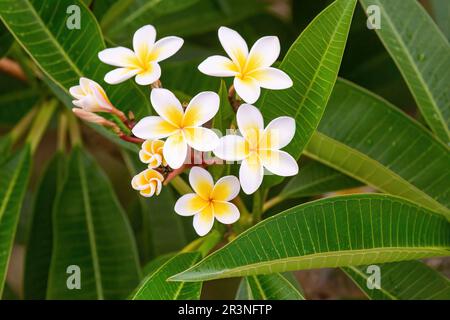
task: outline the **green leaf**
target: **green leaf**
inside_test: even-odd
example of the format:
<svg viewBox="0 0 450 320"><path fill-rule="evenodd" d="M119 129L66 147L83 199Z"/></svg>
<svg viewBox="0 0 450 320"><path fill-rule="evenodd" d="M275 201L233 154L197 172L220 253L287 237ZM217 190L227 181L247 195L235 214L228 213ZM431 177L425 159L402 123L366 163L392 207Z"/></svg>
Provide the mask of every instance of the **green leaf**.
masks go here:
<svg viewBox="0 0 450 320"><path fill-rule="evenodd" d="M149 262L143 267L142 272L144 275L148 276L156 271L164 264L176 255L176 253L168 253L159 256Z"/></svg>
<svg viewBox="0 0 450 320"><path fill-rule="evenodd" d="M27 187L31 169L31 154L29 145L25 145L24 147L7 158L0 166L0 298L2 295L10 256L19 219L22 203Z"/></svg>
<svg viewBox="0 0 450 320"><path fill-rule="evenodd" d="M212 254L193 267L171 278L176 281L201 281L222 278L263 274L297 270L333 267L352 266L417 259L434 256L448 256L450 252L450 223L442 216L400 198L377 194L358 194L324 199L297 206L267 219L238 236L235 240Z"/></svg>
<svg viewBox="0 0 450 320"><path fill-rule="evenodd" d="M39 93L32 89L25 89L13 90L9 85L7 87L11 90L7 93L0 94L0 123L3 125L13 125L19 121L33 106L35 106L40 97Z"/></svg>
<svg viewBox="0 0 450 320"><path fill-rule="evenodd" d="M367 184L381 191L408 199L450 217L450 188L448 181L450 174L449 168L450 156L448 148L437 140L419 124L383 99L347 81L339 80L336 84L333 94L317 131L313 136L305 151L306 155L334 168Z"/></svg>
<svg viewBox="0 0 450 320"><path fill-rule="evenodd" d="M48 164L37 189L37 192L34 203L33 214L30 225L25 258L24 277L24 297L27 299L42 300L46 298L47 287L52 251L52 212L58 188L60 188L63 181L64 175L65 157L63 153L58 152Z"/></svg>
<svg viewBox="0 0 450 320"><path fill-rule="evenodd" d="M343 54L356 2L355 0L337 0L315 18L294 43L289 50L279 67L288 73L293 81L293 86L287 90L277 91L266 91L259 106L267 122L279 116L292 116L296 121L296 132L293 139L286 149L294 158L298 159L313 133L317 127L324 111L336 80ZM271 178L271 183L282 181L281 177Z"/></svg>
<svg viewBox="0 0 450 320"><path fill-rule="evenodd" d="M398 67L409 87L427 123L435 134L445 143L450 142L450 133L449 129L450 117L450 73L446 70L450 70L450 44L421 5L415 0L394 1L390 0L361 0L362 5L366 8L371 5L378 5L381 11L382 23L381 29L375 29L378 35Z"/></svg>
<svg viewBox="0 0 450 320"><path fill-rule="evenodd" d="M167 15L186 9L200 1L198 0L185 0L181 1L177 0L127 0L116 2L108 11L101 21L101 26L107 36L115 42L123 42L127 40L129 41L136 30L145 25Z"/></svg>
<svg viewBox="0 0 450 320"><path fill-rule="evenodd" d="M280 193L280 196L284 199L292 198L309 197L330 192L352 188L358 187L362 185L359 181L353 179L335 170L316 161L310 161L300 168L299 174L291 179L286 185Z"/></svg>
<svg viewBox="0 0 450 320"><path fill-rule="evenodd" d="M417 261L407 261L409 262L390 263L379 265L380 271L380 289L369 289L367 285L368 280L373 271L368 270L368 266L350 267L343 268L344 271L369 298L375 300L433 300L450 299L450 281L442 275L421 262Z"/></svg>
<svg viewBox="0 0 450 320"><path fill-rule="evenodd" d="M130 226L107 178L100 168L79 146L75 146L70 157L65 181L57 196L53 212L53 248L47 294L48 299L113 299L124 298L132 291L139 281L140 273L136 248ZM71 274L67 274L67 268L72 265L80 266L81 274L81 290L69 290L66 283Z"/></svg>
<svg viewBox="0 0 450 320"><path fill-rule="evenodd" d="M292 283L281 274L279 273L274 273L274 274L251 276L243 278L240 284L236 298L239 300L304 300L303 296Z"/></svg>
<svg viewBox="0 0 450 320"><path fill-rule="evenodd" d="M0 23L0 58L1 58L6 55L10 48L14 40L13 36L11 35L5 26L1 21Z"/></svg>
<svg viewBox="0 0 450 320"><path fill-rule="evenodd" d="M93 15L85 5L77 0L58 0L49 5L47 1L35 0L0 0L0 17L7 27L48 78L58 86L65 94L69 95L68 90L71 86L77 85L80 77L88 77L102 84L113 104L124 111L132 110L138 117L150 112L149 98L131 80L118 86L110 86L103 83L103 78L110 68L99 61L97 55L105 46L100 29ZM69 6L74 4L80 7L82 29L70 29L65 26L68 15L66 11Z"/></svg>
<svg viewBox="0 0 450 320"><path fill-rule="evenodd" d="M430 0L431 6L432 6L435 19L442 32L446 35L448 41L449 39L450 42L450 22L448 18L450 15L450 2L446 1L438 0Z"/></svg>
<svg viewBox="0 0 450 320"><path fill-rule="evenodd" d="M197 300L200 298L202 283L200 282L191 282L187 283L181 282L168 282L167 279L171 276L194 265L201 257L201 253L192 252L187 253L182 253L175 256L165 263L157 270L144 279L131 297L132 300Z"/></svg>

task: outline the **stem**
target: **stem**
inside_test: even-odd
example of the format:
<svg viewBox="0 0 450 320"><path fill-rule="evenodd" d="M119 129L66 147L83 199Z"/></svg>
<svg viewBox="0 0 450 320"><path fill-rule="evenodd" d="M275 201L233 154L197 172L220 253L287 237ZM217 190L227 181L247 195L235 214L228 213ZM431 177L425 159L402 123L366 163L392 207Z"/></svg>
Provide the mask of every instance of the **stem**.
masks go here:
<svg viewBox="0 0 450 320"><path fill-rule="evenodd" d="M68 124L67 117L65 113L66 112L61 112L58 121L57 142L57 149L63 153L66 148L66 137Z"/></svg>
<svg viewBox="0 0 450 320"><path fill-rule="evenodd" d="M128 136L123 133L120 133L119 136L119 138L125 141L141 145L145 140L139 138Z"/></svg>
<svg viewBox="0 0 450 320"><path fill-rule="evenodd" d="M82 145L82 141L81 136L80 129L78 125L76 117L71 114L69 115L68 116L68 121L69 133L72 146L81 145Z"/></svg>
<svg viewBox="0 0 450 320"><path fill-rule="evenodd" d="M33 120L37 111L37 108L34 108L26 114L16 125L10 132L10 136L13 144L22 136L28 127L29 127Z"/></svg>
<svg viewBox="0 0 450 320"><path fill-rule="evenodd" d="M189 193L193 193L193 191L189 185L179 176L175 176L171 181L171 184L176 191L181 195L183 195Z"/></svg>
<svg viewBox="0 0 450 320"><path fill-rule="evenodd" d="M247 229L247 228L251 226L252 222L252 215L250 214L241 198L239 196L234 199L231 202L236 205L239 210L240 214L240 218L235 226L236 232L240 233Z"/></svg>
<svg viewBox="0 0 450 320"><path fill-rule="evenodd" d="M212 230L212 232L205 236L200 238L196 239L184 247L181 251L182 252L192 252L197 251L201 253L203 258L204 257L205 257L223 238L223 234L217 230Z"/></svg>
<svg viewBox="0 0 450 320"><path fill-rule="evenodd" d="M272 198L266 202L264 203L262 211L264 212L268 210L276 205L280 203L284 200L284 198L278 195L278 196Z"/></svg>
<svg viewBox="0 0 450 320"><path fill-rule="evenodd" d="M253 214L253 218L255 224L261 220L262 210L263 197L262 190L260 189L256 191L253 198L253 210L252 208Z"/></svg>
<svg viewBox="0 0 450 320"><path fill-rule="evenodd" d="M58 103L58 100L51 100L44 103L40 108L26 139L26 143L30 144L31 151L32 155L36 149L49 122L51 118Z"/></svg>

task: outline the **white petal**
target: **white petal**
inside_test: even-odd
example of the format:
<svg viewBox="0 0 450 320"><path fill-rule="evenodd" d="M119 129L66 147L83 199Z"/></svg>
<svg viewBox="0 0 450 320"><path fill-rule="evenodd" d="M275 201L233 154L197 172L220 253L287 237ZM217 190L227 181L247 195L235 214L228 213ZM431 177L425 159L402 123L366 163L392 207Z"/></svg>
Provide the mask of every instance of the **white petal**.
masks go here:
<svg viewBox="0 0 450 320"><path fill-rule="evenodd" d="M234 176L226 176L219 179L214 186L211 196L213 200L220 201L229 201L235 198L239 194L240 190L240 184L238 179Z"/></svg>
<svg viewBox="0 0 450 320"><path fill-rule="evenodd" d="M149 116L142 119L133 127L132 132L135 136L144 139L159 139L167 137L176 133L179 129L175 127L160 117L156 116Z"/></svg>
<svg viewBox="0 0 450 320"><path fill-rule="evenodd" d="M251 70L258 68L271 66L277 59L280 53L280 43L278 37L274 36L265 36L256 41L250 51L247 62L247 67Z"/></svg>
<svg viewBox="0 0 450 320"><path fill-rule="evenodd" d="M131 78L137 74L138 70L134 69L122 68L118 68L111 71L106 74L104 79L106 83L113 84L117 84L125 81Z"/></svg>
<svg viewBox="0 0 450 320"><path fill-rule="evenodd" d="M200 212L195 215L193 221L193 225L195 230L199 236L203 236L207 234L212 228L214 223L214 215L212 206L208 206Z"/></svg>
<svg viewBox="0 0 450 320"><path fill-rule="evenodd" d="M235 89L237 93L245 102L250 104L255 103L258 99L260 95L260 87L257 81L251 77L247 77L243 80L237 77L235 77L233 82L234 86Z"/></svg>
<svg viewBox="0 0 450 320"><path fill-rule="evenodd" d="M194 193L189 193L191 194L186 194L182 196L182 197L178 199L175 205L175 212L180 215L183 216L191 216L199 212L209 205L209 201L206 201L196 194Z"/></svg>
<svg viewBox="0 0 450 320"><path fill-rule="evenodd" d="M242 161L241 166L239 172L239 178L242 189L246 194L251 194L255 192L259 187L263 181L264 169L260 161L257 156L253 155L248 157Z"/></svg>
<svg viewBox="0 0 450 320"><path fill-rule="evenodd" d="M198 68L201 72L207 75L219 77L225 77L234 76L238 73L235 65L230 59L219 55L209 57L201 63Z"/></svg>
<svg viewBox="0 0 450 320"><path fill-rule="evenodd" d="M183 122L183 127L194 127L202 125L213 118L219 110L220 100L219 96L215 92L207 91L198 94L191 100L185 111Z"/></svg>
<svg viewBox="0 0 450 320"><path fill-rule="evenodd" d="M282 148L289 144L295 134L296 128L296 124L294 119L290 117L283 116L275 119L270 122L265 129L262 137L260 143L261 148L273 149L277 150Z"/></svg>
<svg viewBox="0 0 450 320"><path fill-rule="evenodd" d="M239 130L249 143L253 145L259 141L259 134L264 128L264 123L262 115L260 111L255 106L247 104L242 104L239 108L236 115L237 123Z"/></svg>
<svg viewBox="0 0 450 320"><path fill-rule="evenodd" d="M224 224L230 224L234 223L239 219L240 215L240 213L238 209L233 203L225 202L214 201L213 204L214 213L214 217L220 222Z"/></svg>
<svg viewBox="0 0 450 320"><path fill-rule="evenodd" d="M169 122L176 126L181 126L184 112L181 104L174 94L170 91L166 89L160 88L156 88L151 91L151 95L150 97L152 105L156 112L163 118Z"/></svg>
<svg viewBox="0 0 450 320"><path fill-rule="evenodd" d="M241 136L235 135L227 135L227 136L220 138L218 146L214 151L214 154L221 159L228 161L238 161L242 160L247 156L248 152L245 139Z"/></svg>
<svg viewBox="0 0 450 320"><path fill-rule="evenodd" d="M161 75L161 69L158 63L151 63L151 65L147 71L145 72L140 73L136 75L135 80L139 85L149 85L153 83L159 79Z"/></svg>
<svg viewBox="0 0 450 320"><path fill-rule="evenodd" d="M164 158L170 167L174 169L177 169L181 167L185 161L187 156L187 145L185 140L181 134L176 134L170 136L165 142L163 150L163 154Z"/></svg>
<svg viewBox="0 0 450 320"><path fill-rule="evenodd" d="M143 55L147 55L152 49L154 45L156 37L156 32L155 28L151 25L145 25L136 31L133 37L133 48L135 53L139 56Z"/></svg>
<svg viewBox="0 0 450 320"><path fill-rule="evenodd" d="M187 143L191 147L196 150L204 152L214 150L217 146L219 142L219 139L215 132L209 129L201 127L189 127L183 129L183 133Z"/></svg>
<svg viewBox="0 0 450 320"><path fill-rule="evenodd" d="M196 193L204 199L209 199L214 185L212 176L208 171L200 167L194 167L190 170L189 177L189 181L191 186Z"/></svg>
<svg viewBox="0 0 450 320"><path fill-rule="evenodd" d="M258 69L248 74L248 76L254 78L258 83L260 87L275 90L286 89L292 86L293 83L289 76L284 72L278 69L269 67L270 68L264 68Z"/></svg>
<svg viewBox="0 0 450 320"><path fill-rule="evenodd" d="M274 174L281 176L292 176L297 174L299 169L297 163L294 158L285 151L266 150L264 151L260 151L260 155L261 161L264 167Z"/></svg>
<svg viewBox="0 0 450 320"><path fill-rule="evenodd" d="M98 54L99 59L104 63L114 66L121 67L130 67L135 66L136 57L134 52L128 48L122 47L118 47L114 48L110 48L100 51Z"/></svg>
<svg viewBox="0 0 450 320"><path fill-rule="evenodd" d="M181 38L174 36L170 36L161 39L156 42L154 46L152 54L153 53L156 57L156 61L158 62L166 59L175 54L182 46L184 42L185 41Z"/></svg>
<svg viewBox="0 0 450 320"><path fill-rule="evenodd" d="M82 90L81 86L73 86L69 89L69 93L75 98L78 99L82 99L85 95L84 91Z"/></svg>
<svg viewBox="0 0 450 320"><path fill-rule="evenodd" d="M91 92L92 92L100 107L104 109L103 111L108 111L112 110L112 106L110 101L102 87L98 84L99 83L94 82L90 84Z"/></svg>
<svg viewBox="0 0 450 320"><path fill-rule="evenodd" d="M229 28L225 27L219 27L218 33L219 39L224 49L232 60L238 65L244 67L246 59L248 55L248 47L244 39L235 31Z"/></svg>

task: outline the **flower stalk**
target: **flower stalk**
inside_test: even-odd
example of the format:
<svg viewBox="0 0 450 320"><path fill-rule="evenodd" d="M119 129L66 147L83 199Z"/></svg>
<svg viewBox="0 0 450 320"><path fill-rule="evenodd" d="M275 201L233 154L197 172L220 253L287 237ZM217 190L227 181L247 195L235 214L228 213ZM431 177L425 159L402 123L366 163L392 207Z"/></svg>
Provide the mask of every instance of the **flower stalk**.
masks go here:
<svg viewBox="0 0 450 320"><path fill-rule="evenodd" d="M32 126L26 139L26 143L30 143L31 152L34 153L45 131L56 108L58 101L54 99L44 102L40 108L36 116Z"/></svg>

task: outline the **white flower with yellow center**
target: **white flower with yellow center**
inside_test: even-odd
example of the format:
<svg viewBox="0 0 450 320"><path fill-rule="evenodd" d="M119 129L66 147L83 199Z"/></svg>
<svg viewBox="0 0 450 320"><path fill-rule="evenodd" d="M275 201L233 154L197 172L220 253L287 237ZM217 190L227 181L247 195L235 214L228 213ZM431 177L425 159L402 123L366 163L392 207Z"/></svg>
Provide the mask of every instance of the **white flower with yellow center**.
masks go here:
<svg viewBox="0 0 450 320"><path fill-rule="evenodd" d="M169 166L174 169L180 168L183 164L188 154L188 146L196 150L204 152L213 150L217 146L219 138L212 130L202 127L201 126L213 118L219 109L220 98L215 92L202 92L195 96L184 110L181 104L172 92L166 89L157 88L152 90L151 95L151 102L155 110L159 116L151 116L141 119L134 127L132 131L135 136L144 139L158 139L167 138L164 144L163 151L163 156Z"/></svg>
<svg viewBox="0 0 450 320"><path fill-rule="evenodd" d="M133 177L131 184L132 184L133 189L138 190L142 196L147 197L152 197L154 194L159 195L161 191L164 178L158 171L149 168L140 173Z"/></svg>
<svg viewBox="0 0 450 320"><path fill-rule="evenodd" d="M260 95L260 88L275 89L285 89L292 86L292 81L286 73L276 68L270 67L277 59L280 53L280 44L279 39L275 36L265 36L256 41L250 51L244 39L235 31L225 27L221 27L218 32L219 39L224 49L230 58L217 55L209 57L198 66L199 70L203 73L211 76L222 77L234 77L234 87L238 95L246 102L251 104L257 101Z"/></svg>
<svg viewBox="0 0 450 320"><path fill-rule="evenodd" d="M101 61L107 64L118 67L120 67L106 74L105 81L110 84L117 84L127 80L135 76L135 81L140 85L149 85L160 79L161 73L159 62L168 58L176 53L180 49L183 44L183 39L173 36L163 38L155 42L156 38L156 29L151 25L146 25L137 30L133 37L133 50L123 47L110 48L99 52L98 56Z"/></svg>
<svg viewBox="0 0 450 320"><path fill-rule="evenodd" d="M280 117L271 121L265 129L262 115L256 107L248 104L242 104L237 112L237 124L242 136L236 135L228 135L220 139L219 145L214 151L215 155L220 158L227 161L242 161L239 173L239 178L243 191L248 194L251 194L257 190L262 182L265 168L273 174L281 176L292 176L298 174L298 165L294 158L286 152L278 150L289 144L295 133L295 120L290 117Z"/></svg>
<svg viewBox="0 0 450 320"><path fill-rule="evenodd" d="M211 174L205 169L198 167L193 167L190 172L189 179L191 186L196 193L185 194L175 203L175 212L183 216L194 216L193 225L198 235L203 236L207 234L213 226L215 219L224 224L231 224L237 221L240 217L240 213L238 209L234 204L229 202L237 196L240 190L239 180L233 176L226 176L221 178L214 184Z"/></svg>
<svg viewBox="0 0 450 320"><path fill-rule="evenodd" d="M160 140L146 140L142 145L141 149L139 153L139 158L143 163L148 164L149 168L157 168L161 166L161 165L166 166L167 164L163 157L163 153L164 141Z"/></svg>
<svg viewBox="0 0 450 320"><path fill-rule="evenodd" d="M106 94L102 87L96 82L87 78L82 77L79 81L79 86L74 86L69 89L70 94L76 99L72 101L74 105L85 110L89 112L110 112L113 108L113 107Z"/></svg>

